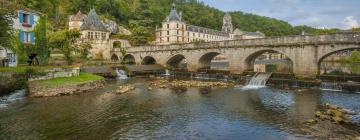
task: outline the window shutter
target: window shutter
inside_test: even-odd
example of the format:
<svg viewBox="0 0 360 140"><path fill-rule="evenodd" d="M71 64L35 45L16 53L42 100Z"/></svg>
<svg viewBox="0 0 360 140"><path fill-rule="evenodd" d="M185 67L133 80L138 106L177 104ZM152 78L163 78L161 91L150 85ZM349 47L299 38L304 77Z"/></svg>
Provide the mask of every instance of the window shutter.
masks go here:
<svg viewBox="0 0 360 140"><path fill-rule="evenodd" d="M34 24L34 15L30 14L32 15L29 15L30 23L31 26L35 25Z"/></svg>
<svg viewBox="0 0 360 140"><path fill-rule="evenodd" d="M36 43L35 42L35 37L34 32L30 32L30 39L32 44Z"/></svg>
<svg viewBox="0 0 360 140"><path fill-rule="evenodd" d="M24 16L22 12L19 12L19 22L22 23L23 23L24 19Z"/></svg>
<svg viewBox="0 0 360 140"><path fill-rule="evenodd" d="M20 31L20 42L22 42L23 44L24 40L24 32L22 31Z"/></svg>

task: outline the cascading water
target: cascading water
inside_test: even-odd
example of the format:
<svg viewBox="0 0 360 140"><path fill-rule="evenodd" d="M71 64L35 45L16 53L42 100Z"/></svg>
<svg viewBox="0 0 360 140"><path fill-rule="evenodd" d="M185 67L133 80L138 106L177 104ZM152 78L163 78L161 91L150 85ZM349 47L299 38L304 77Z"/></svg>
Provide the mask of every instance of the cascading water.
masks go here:
<svg viewBox="0 0 360 140"><path fill-rule="evenodd" d="M269 78L271 77L272 73L258 73L252 77L247 86L243 87L246 89L253 89L266 87L266 84Z"/></svg>
<svg viewBox="0 0 360 140"><path fill-rule="evenodd" d="M164 76L165 75L166 76L170 76L171 75L169 70L167 69L166 68Z"/></svg>
<svg viewBox="0 0 360 140"><path fill-rule="evenodd" d="M128 79L128 77L125 71L121 69L116 69L117 77L117 79Z"/></svg>
<svg viewBox="0 0 360 140"><path fill-rule="evenodd" d="M23 99L24 98L26 94L25 90L18 90L20 91L16 91L7 96L0 97L0 108L2 108L6 107L10 104L17 100Z"/></svg>
<svg viewBox="0 0 360 140"><path fill-rule="evenodd" d="M342 91L342 87L339 83L333 82L322 82L321 85L320 89L322 90L335 91Z"/></svg>

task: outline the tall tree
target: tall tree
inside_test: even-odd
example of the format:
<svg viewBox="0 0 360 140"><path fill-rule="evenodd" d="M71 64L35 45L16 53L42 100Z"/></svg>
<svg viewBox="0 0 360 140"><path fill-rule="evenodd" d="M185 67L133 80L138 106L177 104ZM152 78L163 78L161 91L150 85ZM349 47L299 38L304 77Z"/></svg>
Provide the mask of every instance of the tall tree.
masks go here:
<svg viewBox="0 0 360 140"><path fill-rule="evenodd" d="M62 30L60 31L59 31L52 33L49 39L49 44L51 48L60 50L64 56L68 64L71 65L73 61L73 55L72 57L73 52L77 52L79 49L79 47L80 45L75 44L77 40L81 35L81 33L77 30Z"/></svg>
<svg viewBox="0 0 360 140"><path fill-rule="evenodd" d="M10 43L11 35L12 37L13 32L12 28L13 22L12 18L16 16L14 8L15 9L11 3L3 0L0 0L0 46L5 47L9 47Z"/></svg>

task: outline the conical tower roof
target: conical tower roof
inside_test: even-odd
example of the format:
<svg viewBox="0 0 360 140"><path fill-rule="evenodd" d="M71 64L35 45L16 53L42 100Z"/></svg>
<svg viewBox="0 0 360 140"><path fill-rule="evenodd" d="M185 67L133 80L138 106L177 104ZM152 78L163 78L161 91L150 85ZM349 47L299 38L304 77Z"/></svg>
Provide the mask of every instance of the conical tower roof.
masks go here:
<svg viewBox="0 0 360 140"><path fill-rule="evenodd" d="M86 16L84 13L83 15L81 11L78 11L76 15L74 15L70 16L70 21L85 21L83 20L87 17Z"/></svg>
<svg viewBox="0 0 360 140"><path fill-rule="evenodd" d="M98 16L95 10L96 9L92 9L85 20L83 25L81 26L81 30L85 30L100 31L109 32Z"/></svg>
<svg viewBox="0 0 360 140"><path fill-rule="evenodd" d="M173 2L171 11L167 19L169 21L181 21L182 20L178 13L176 9L176 6Z"/></svg>

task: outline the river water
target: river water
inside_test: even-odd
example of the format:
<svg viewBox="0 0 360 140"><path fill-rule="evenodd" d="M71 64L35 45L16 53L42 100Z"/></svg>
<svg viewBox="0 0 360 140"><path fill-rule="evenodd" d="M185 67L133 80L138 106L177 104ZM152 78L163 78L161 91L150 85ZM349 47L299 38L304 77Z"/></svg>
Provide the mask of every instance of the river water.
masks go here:
<svg viewBox="0 0 360 140"><path fill-rule="evenodd" d="M275 139L312 139L313 137L301 131L308 119L314 118L314 113L322 103L331 103L360 112L360 94L323 91L317 90L305 93L298 94L290 91L268 88L245 90L240 86L224 89L207 89L195 88L173 89L154 89L149 91L147 87L149 79L143 78L134 78L126 81L112 81L108 83L105 89L73 96L69 96L46 98L32 98L24 97L13 102L0 109L0 139L119 139L234 139L244 139L248 140L257 139L264 140ZM131 93L121 95L109 92L124 83L133 83L137 88ZM353 121L360 122L360 116L354 116Z"/></svg>

